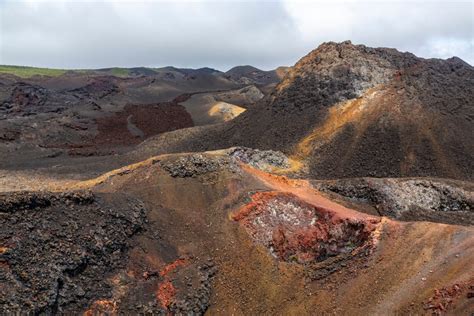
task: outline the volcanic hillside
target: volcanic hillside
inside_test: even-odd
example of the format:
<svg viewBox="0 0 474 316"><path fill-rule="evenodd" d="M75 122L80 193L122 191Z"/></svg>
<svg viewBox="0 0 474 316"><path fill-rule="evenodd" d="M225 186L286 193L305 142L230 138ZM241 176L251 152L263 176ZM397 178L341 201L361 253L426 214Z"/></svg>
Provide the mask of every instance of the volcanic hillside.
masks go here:
<svg viewBox="0 0 474 316"><path fill-rule="evenodd" d="M0 314L82 315L312 315L316 314L361 315L442 315L470 315L474 309L474 227L466 226L474 220L474 201L468 184L440 182L435 185L442 190L423 190L420 181L391 181L389 186L373 194L384 207L382 217L371 213L368 204L358 204L359 212L350 204L342 205L320 193L310 181L290 179L267 172L289 168L289 160L279 152L233 148L223 151L158 156L112 171L93 179L46 187L41 190L0 193ZM356 191L363 194L366 184L318 183L318 188L348 196ZM455 225L426 222L427 217L431 220ZM390 212L394 206L399 212ZM408 217L413 222L403 222Z"/></svg>
<svg viewBox="0 0 474 316"><path fill-rule="evenodd" d="M474 71L473 67L455 57L446 60L418 58L412 54L386 48L371 48L361 45L354 45L349 42L337 43L330 42L323 44L303 58L291 69L272 94L231 122L215 127L172 134L145 143L142 149L154 147L156 151L174 151L225 148L241 144L253 148L281 150L304 163L312 176L319 178L359 177L368 176L433 176L460 179L472 179L474 167Z"/></svg>
<svg viewBox="0 0 474 316"><path fill-rule="evenodd" d="M51 165L58 165L58 161L52 162L52 157L67 161L72 156L92 156L109 155L126 151L151 136L188 127L217 123L233 119L275 87L280 78L273 77L266 81L266 86L246 77L245 81L236 74L231 78L221 72L210 68L192 69L181 69L172 67L158 68L115 68L81 71L69 71L7 66L0 66L0 163L4 169L9 166L16 168L36 168L35 162L41 161Z"/></svg>

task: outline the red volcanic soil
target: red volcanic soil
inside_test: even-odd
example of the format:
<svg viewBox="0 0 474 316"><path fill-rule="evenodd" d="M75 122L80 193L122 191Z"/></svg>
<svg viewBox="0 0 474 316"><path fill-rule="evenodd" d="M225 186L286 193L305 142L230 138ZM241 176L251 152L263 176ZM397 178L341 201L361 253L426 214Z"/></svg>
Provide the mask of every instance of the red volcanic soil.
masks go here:
<svg viewBox="0 0 474 316"><path fill-rule="evenodd" d="M181 258L167 265L160 271L159 275L164 278L164 281L160 284L156 293L157 300L159 301L162 307L168 309L175 297L177 291L173 284L169 279L170 278L166 276L179 267L184 265L188 262L184 259Z"/></svg>
<svg viewBox="0 0 474 316"><path fill-rule="evenodd" d="M91 142L77 146L69 151L69 155L87 155L104 148L109 148L133 145L137 144L151 136L175 130L194 126L192 118L182 105L177 104L188 99L189 95L185 94L177 97L171 101L147 105L138 105L132 104L125 106L124 110L114 115L96 119L98 134Z"/></svg>
<svg viewBox="0 0 474 316"><path fill-rule="evenodd" d="M434 291L434 295L428 299L424 307L425 310L429 310L435 315L440 315L447 312L448 309L460 300L461 297L464 296L468 299L474 298L474 278L469 281L457 283L450 286L443 287Z"/></svg>
<svg viewBox="0 0 474 316"><path fill-rule="evenodd" d="M147 137L158 134L182 128L194 126L191 117L185 110L183 106L175 104L160 104L156 105L127 105L124 111L114 116L97 120L99 133L95 140L95 144L106 145L122 145L135 144L141 141L140 137L132 135L127 126L127 120L131 115L131 122L143 132L143 137Z"/></svg>
<svg viewBox="0 0 474 316"><path fill-rule="evenodd" d="M170 305L173 299L176 294L176 290L173 285L169 280L167 280L162 283L161 283L157 292L157 298L160 302L163 307L168 308Z"/></svg>
<svg viewBox="0 0 474 316"><path fill-rule="evenodd" d="M358 219L341 217L331 210L317 207L298 199L294 194L274 192L257 192L252 197L252 202L244 206L232 218L241 223L256 242L269 248L274 256L285 261L294 261L302 263L315 261L321 261L344 253L348 254L368 246L371 233L375 228L375 220L371 222Z"/></svg>

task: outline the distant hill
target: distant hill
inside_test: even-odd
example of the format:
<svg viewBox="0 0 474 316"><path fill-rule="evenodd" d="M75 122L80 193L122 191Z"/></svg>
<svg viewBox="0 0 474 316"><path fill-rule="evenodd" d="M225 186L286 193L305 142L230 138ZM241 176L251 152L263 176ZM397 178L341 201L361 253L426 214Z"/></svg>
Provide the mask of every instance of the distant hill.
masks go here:
<svg viewBox="0 0 474 316"><path fill-rule="evenodd" d="M234 80L238 80L246 84L252 83L265 85L273 82L277 82L283 77L286 72L287 67L279 67L278 69L269 71L264 71L257 68L249 65L243 66L236 66L229 70L225 73L226 77L230 78Z"/></svg>
<svg viewBox="0 0 474 316"><path fill-rule="evenodd" d="M59 69L41 68L21 66L4 65L0 65L0 74L9 74L24 78L27 78L35 75L52 76L58 76L63 74L67 72L67 70Z"/></svg>
<svg viewBox="0 0 474 316"><path fill-rule="evenodd" d="M8 74L23 78L29 78L35 76L42 76L55 77L63 75L105 75L119 77L160 76L164 74L168 74L168 79L173 77L169 75L200 76L206 75L221 76L227 79L235 81L243 85L252 84L256 84L263 85L275 83L282 79L288 68L289 67L279 67L278 69L270 71L263 71L251 66L238 66L233 68L225 73L212 68L206 67L196 69L190 68L180 68L169 66L159 68L141 67L124 68L122 67L115 67L95 69L57 69L4 65L0 65L0 74Z"/></svg>

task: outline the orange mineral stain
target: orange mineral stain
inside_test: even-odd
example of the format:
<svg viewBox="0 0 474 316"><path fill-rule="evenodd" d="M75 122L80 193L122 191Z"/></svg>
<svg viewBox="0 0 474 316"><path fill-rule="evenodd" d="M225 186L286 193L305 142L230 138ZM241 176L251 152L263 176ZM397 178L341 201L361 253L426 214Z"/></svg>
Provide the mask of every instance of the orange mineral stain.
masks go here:
<svg viewBox="0 0 474 316"><path fill-rule="evenodd" d="M165 266L160 272L160 276L165 276L177 268L177 267L185 265L187 262L187 260L183 258L180 258Z"/></svg>
<svg viewBox="0 0 474 316"><path fill-rule="evenodd" d="M188 260L184 258L180 258L167 265L162 269L160 270L159 275L164 278L164 281L160 283L156 292L156 298L164 308L168 309L173 301L177 291L169 278L169 274L179 267L187 264Z"/></svg>
<svg viewBox="0 0 474 316"><path fill-rule="evenodd" d="M176 290L171 282L172 281L167 280L160 284L158 289L156 293L157 300L160 302L163 307L168 308L172 302L176 294Z"/></svg>
<svg viewBox="0 0 474 316"><path fill-rule="evenodd" d="M84 312L83 316L102 315L116 315L117 313L117 309L116 302L109 300L96 300L86 312Z"/></svg>

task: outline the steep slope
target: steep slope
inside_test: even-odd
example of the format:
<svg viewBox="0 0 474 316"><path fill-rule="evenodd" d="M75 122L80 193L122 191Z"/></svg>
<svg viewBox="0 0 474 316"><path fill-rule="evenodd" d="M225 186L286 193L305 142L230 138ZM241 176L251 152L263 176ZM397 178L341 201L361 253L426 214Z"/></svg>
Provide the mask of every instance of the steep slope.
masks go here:
<svg viewBox="0 0 474 316"><path fill-rule="evenodd" d="M285 168L289 162L281 153L234 148L227 151L159 156L105 174L97 178L66 185L57 192L21 192L0 194L0 239L0 313L63 314L205 314L324 314L359 315L448 313L459 316L472 312L474 288L474 232L473 227L423 222L403 222L360 212L327 199L306 180L292 180L262 171ZM444 215L458 212L440 210Z"/></svg>
<svg viewBox="0 0 474 316"><path fill-rule="evenodd" d="M375 49L344 43L340 44L328 43L321 46L300 61L278 87L264 113L255 113L260 119L269 114L271 121L263 125L261 119L254 127L257 133L262 133L261 146L281 147L309 162L312 174L319 177L378 176L438 176L472 180L474 167L474 141L472 134L474 127L474 69L457 58L446 60L424 60L409 54L387 49ZM247 113L250 121L252 113Z"/></svg>
<svg viewBox="0 0 474 316"><path fill-rule="evenodd" d="M322 45L299 61L289 72L273 93L257 106L251 108L230 123L196 133L192 138L184 137L175 147L177 151L211 149L242 145L254 148L283 150L306 164L310 173L317 178L411 176L434 176L461 179L474 179L474 153L474 72L474 68L455 57L447 60L417 58L412 54L385 48L371 48L361 45L354 45L349 42L337 43L330 42Z"/></svg>

